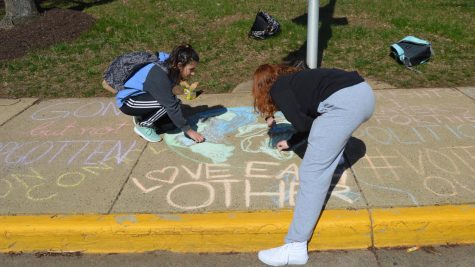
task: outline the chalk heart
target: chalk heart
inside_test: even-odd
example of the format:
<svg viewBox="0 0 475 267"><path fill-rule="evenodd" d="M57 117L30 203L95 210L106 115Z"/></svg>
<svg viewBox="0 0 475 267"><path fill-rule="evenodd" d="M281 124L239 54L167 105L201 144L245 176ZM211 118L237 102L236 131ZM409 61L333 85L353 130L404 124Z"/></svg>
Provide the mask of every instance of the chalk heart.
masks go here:
<svg viewBox="0 0 475 267"><path fill-rule="evenodd" d="M150 179L151 180L162 182L170 184L173 184L177 176L179 171L177 167L171 166L164 168L160 170L155 170L151 171L146 174L146 178ZM170 170L172 171L167 171Z"/></svg>
<svg viewBox="0 0 475 267"><path fill-rule="evenodd" d="M132 178L132 180L139 189L144 193L149 193L158 189L162 187L162 185L155 186L147 188L139 182L136 178Z"/></svg>

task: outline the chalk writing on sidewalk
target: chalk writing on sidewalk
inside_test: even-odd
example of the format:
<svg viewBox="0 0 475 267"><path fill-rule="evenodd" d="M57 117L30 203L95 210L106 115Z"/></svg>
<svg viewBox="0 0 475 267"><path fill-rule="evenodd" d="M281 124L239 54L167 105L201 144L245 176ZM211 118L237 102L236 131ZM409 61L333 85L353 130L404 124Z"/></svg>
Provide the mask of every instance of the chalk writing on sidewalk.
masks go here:
<svg viewBox="0 0 475 267"><path fill-rule="evenodd" d="M5 134L0 141L0 168L2 175L0 179L0 199L6 203L23 198L28 201L39 203L47 203L54 200L56 204L67 199L85 198L77 192L99 185L105 184L104 180L110 180L118 177L111 176L110 171L122 173L121 169L131 167L131 159L135 159L133 153L142 152L138 145L140 141L135 139L124 138L124 130L129 130L132 124L130 120L124 121L118 116L124 116L110 99L66 100L43 101L39 105L33 106L30 114L22 114L21 123L11 124L10 128L1 128ZM92 179L100 177L102 181Z"/></svg>
<svg viewBox="0 0 475 267"><path fill-rule="evenodd" d="M475 193L475 146L452 146L450 147L410 149L410 153L406 150L394 148L387 149L383 152L380 148L371 148L361 160L361 165L365 168L371 170L375 179L370 179L360 176L358 180L367 184L367 185L379 187L385 190L394 191L398 191L410 196L412 202L418 204L417 197L413 194L408 193L412 187L417 188L424 188L429 192L436 196L445 197L456 196L462 191L471 194ZM405 180L407 181L410 176L410 186L406 186L399 181ZM472 173L467 176L464 173Z"/></svg>
<svg viewBox="0 0 475 267"><path fill-rule="evenodd" d="M215 116L210 116L211 113L198 115L198 129L205 132L212 132L217 129L217 135L211 135L210 143L194 144L179 134L167 135L165 139L169 150L184 158L198 164L196 168L181 166L172 166L178 177L188 177L188 181L164 178L161 182L146 186L141 183L151 182L151 177L135 177L134 181L141 192L158 194L166 197L167 204L172 207L185 210L191 210L211 206L219 199L224 202L219 204L228 207L235 205L232 201L238 199L238 195L244 196L245 208L251 207L252 203L267 198L272 198L276 207L293 206L298 185L298 171L294 153L282 154L272 147L272 141L269 137L267 126L251 116L249 108L229 108L225 113L216 112ZM369 148L359 164L372 171L371 179L364 177L357 177L362 183L407 196L415 204L419 203L417 194L403 184L409 177L414 177L415 188L424 188L427 194L437 197L455 197L463 191L473 192L475 188L474 184L461 178L464 168L475 174L475 167L473 148L469 146L453 146L449 148L442 148L436 144L456 140L466 142L475 139L475 117L472 110L451 104L445 104L438 106L401 104L391 96L383 95L393 106L386 106L377 110L371 124L360 127L353 136L360 139L381 145L407 145L411 150L411 157L407 156L405 150L391 149L385 148L384 153L376 145ZM346 184L346 173L342 172L340 181L333 189L333 196L353 204L360 195L357 191ZM461 94L444 92L437 90L427 90L409 98L459 98ZM259 161L249 161L237 165L233 159L236 155L249 159L257 155L266 155L272 157L271 161L262 161L264 172L257 172ZM204 196L195 203L179 203L180 199L174 196L197 191L202 192ZM267 171L280 168L287 164L295 164L290 179ZM222 177L218 180L204 175L204 169L221 165ZM283 129L280 139L284 139L292 134L292 128ZM259 183L259 179L269 179L273 182L263 186ZM245 172L249 166L254 166L252 178ZM277 117L281 125L285 125L285 119ZM392 96L401 96L399 91ZM202 165L203 161L207 162L211 165ZM234 138L231 142L225 136Z"/></svg>
<svg viewBox="0 0 475 267"><path fill-rule="evenodd" d="M463 124L459 125L432 125L400 128L364 126L357 130L353 135L355 138L366 139L370 141L374 141L379 144L386 145L397 144L410 145L425 144L425 143L449 141L453 139L462 140L475 140L475 124Z"/></svg>
<svg viewBox="0 0 475 267"><path fill-rule="evenodd" d="M135 185L144 193L150 193L163 187L168 187L166 193L166 199L169 205L176 208L186 210L192 210L206 207L214 203L217 187L221 187L224 195L224 207L230 207L233 199L232 195L237 193L233 189L233 185L238 183L245 186L244 196L246 200L246 206L249 207L251 198L259 196L267 196L271 197L277 195L282 200L278 207L284 207L283 199L285 199L285 194L283 177L292 177L289 186L289 190L295 194L296 186L298 186L298 168L294 162L285 167L276 162L268 162L252 161L247 163L241 174L235 172L236 169L227 164L216 164L200 163L193 167L181 165L180 167L174 166L168 166L162 169L154 170L147 172L143 178L131 178ZM180 204L173 197L178 191L195 192L197 189L205 192L207 196L202 202L195 205L187 205ZM273 181L280 180L281 189L277 192L258 192L253 190L253 182L260 179L267 179ZM154 181L150 187L144 187L145 180ZM182 182L175 182L178 175L183 179L190 181ZM295 200L293 198L288 200L292 206Z"/></svg>
<svg viewBox="0 0 475 267"><path fill-rule="evenodd" d="M412 89L404 90L376 90L375 93L378 99L384 100L385 99L393 100L399 98L399 99L410 100L414 99L419 100L424 100L441 99L445 100L450 99L460 99L465 97L457 91L453 89L449 90L442 88L434 88L432 89L426 89L410 90ZM398 105L403 106L397 102L394 102Z"/></svg>
<svg viewBox="0 0 475 267"><path fill-rule="evenodd" d="M4 178L3 178L1 179L0 180L0 199L2 198L6 198L10 193L11 192L13 187L12 183L8 180Z"/></svg>
<svg viewBox="0 0 475 267"><path fill-rule="evenodd" d="M190 211L216 207L223 208L252 208L262 202L270 203L277 208L294 206L299 183L298 172L299 158L292 152L280 152L275 149L276 142L289 137L295 131L280 113L276 116L279 125L271 130L257 116L250 106L209 110L195 115L189 119L207 139L206 143L196 144L179 132L170 132L164 135L164 141L156 146L149 144L144 152L152 156L147 159L140 159L129 180L133 193L160 200L169 208ZM421 202L420 195L403 182L409 180L418 188L436 199L452 199L462 194L475 195L475 146L471 145L475 137L475 118L473 110L450 102L461 98L459 93L440 90L420 90L412 91L399 90L388 92L376 92L379 101L386 101L384 106L378 108L369 123L362 126L352 135L366 144L366 155L356 163L369 174L356 179L363 185L378 189L379 194L388 193L398 194L416 204ZM29 201L47 203L87 186L93 186L93 179L118 168L128 168L132 152L143 152L138 147L139 138L128 138L121 140L117 135L131 128L130 118L125 118L112 101L66 101L43 106L28 116L30 126L16 139L0 140L0 167L4 173L0 178L0 201L17 194ZM362 197L358 188L350 184L347 172L343 169L334 174L341 178L331 193L336 199L352 204ZM407 99L412 100L432 99L444 104L419 105L404 103ZM93 125L87 122L92 118L101 118L104 123ZM54 172L46 171L48 164L55 164ZM173 158L163 163L158 159ZM149 160L154 164L139 164ZM186 198L193 193L197 198Z"/></svg>
<svg viewBox="0 0 475 267"><path fill-rule="evenodd" d="M360 138L370 141L374 141L378 144L387 145L397 144L410 145L423 145L429 143L446 142L454 139L462 141L466 140L470 141L475 139L475 111L472 106L460 105L457 101L465 100L465 96L455 90L439 89L427 89L425 90L404 90L376 91L377 101L378 105L370 121L369 125L364 125L355 132L354 136ZM425 102L427 100L436 101L430 104Z"/></svg>
<svg viewBox="0 0 475 267"><path fill-rule="evenodd" d="M78 136L92 136L96 137L110 135L116 135L126 128L131 126L131 124L123 122L117 123L115 125L99 126L95 126L79 127L77 121L59 121L61 122L56 121L47 121L37 126L30 131L30 135L33 137L61 137L73 135Z"/></svg>
<svg viewBox="0 0 475 267"><path fill-rule="evenodd" d="M127 159L127 155L137 147L137 140L126 141L120 140L66 140L64 141L41 141L19 142L12 141L10 142L0 142L0 163L7 165L21 165L40 164L63 163L67 165L75 164L80 165L90 165L101 164L112 159L118 164L122 163Z"/></svg>
<svg viewBox="0 0 475 267"><path fill-rule="evenodd" d="M297 163L283 163L268 161L248 161L243 168L237 168L228 164L220 164L200 163L189 166L182 165L178 166L170 166L149 171L142 177L132 177L132 181L142 194L155 193L164 196L169 206L181 210L194 210L208 207L214 204L221 205L228 208L234 205L243 205L247 208L266 199L271 202L277 199L275 207L279 208L295 206L295 198L299 184ZM341 178L333 191L333 195L348 203L352 203L359 198L359 193L354 192L346 183L347 174L341 169L336 175ZM196 195L199 191L203 197L196 203L183 203L183 199L177 196L190 194L189 191ZM243 203L235 203L239 198L235 198L238 194L243 196ZM216 203L218 194L222 194L223 203ZM180 182L176 178L180 176Z"/></svg>
<svg viewBox="0 0 475 267"><path fill-rule="evenodd" d="M32 167L31 166L27 172L19 173L12 173L6 178L0 179L0 185L6 185L1 187L0 188L0 199L5 198L11 193L17 191L23 191L26 199L37 202L40 201L44 201L56 198L62 189L70 189L78 187L87 179L95 176L99 176L102 172L112 170L112 166L102 162L100 165L94 166L86 166L78 171L73 171L65 172L57 176L52 175L46 172L41 172ZM15 184L19 186L15 188Z"/></svg>
<svg viewBox="0 0 475 267"><path fill-rule="evenodd" d="M63 101L63 102L52 104L38 110L31 115L31 119L40 121L45 120L53 120L71 118L92 118L112 116L118 116L122 114L115 105L112 101L89 101L85 104L81 102L75 101Z"/></svg>

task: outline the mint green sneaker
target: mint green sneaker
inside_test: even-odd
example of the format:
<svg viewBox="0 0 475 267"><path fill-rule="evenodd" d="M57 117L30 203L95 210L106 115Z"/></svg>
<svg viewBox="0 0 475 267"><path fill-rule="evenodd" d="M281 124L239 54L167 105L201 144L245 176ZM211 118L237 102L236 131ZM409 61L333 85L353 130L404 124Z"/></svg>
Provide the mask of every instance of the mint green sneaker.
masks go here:
<svg viewBox="0 0 475 267"><path fill-rule="evenodd" d="M160 142L162 139L159 134L157 134L154 128L145 127L135 126L134 128L134 132L136 133L147 141L152 142Z"/></svg>

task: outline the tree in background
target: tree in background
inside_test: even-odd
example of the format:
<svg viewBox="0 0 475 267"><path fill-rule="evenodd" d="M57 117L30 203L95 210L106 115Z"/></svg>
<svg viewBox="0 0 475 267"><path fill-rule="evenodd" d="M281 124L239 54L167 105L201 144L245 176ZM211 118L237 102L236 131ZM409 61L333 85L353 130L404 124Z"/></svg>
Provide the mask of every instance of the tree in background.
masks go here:
<svg viewBox="0 0 475 267"><path fill-rule="evenodd" d="M5 11L6 13L4 17L0 22L0 29L7 29L11 28L15 25L20 24L29 20L35 17L39 14L37 6L35 0L4 0L5 4Z"/></svg>

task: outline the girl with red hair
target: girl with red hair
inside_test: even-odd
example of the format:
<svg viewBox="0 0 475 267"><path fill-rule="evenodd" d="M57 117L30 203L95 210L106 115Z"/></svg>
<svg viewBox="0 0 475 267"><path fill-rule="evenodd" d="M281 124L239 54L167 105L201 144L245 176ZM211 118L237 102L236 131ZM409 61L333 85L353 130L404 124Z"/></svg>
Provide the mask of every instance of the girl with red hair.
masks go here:
<svg viewBox="0 0 475 267"><path fill-rule="evenodd" d="M285 239L285 244L279 247L260 251L258 256L261 261L269 265L278 266L289 264L304 264L308 261L307 245L321 212L335 170L342 156L346 144L354 131L364 122L370 118L374 110L375 100L372 89L356 71L350 72L338 69L326 69L322 68L301 70L290 66L265 64L258 67L254 74L252 93L254 98L254 107L260 114L266 118L267 125L271 127L275 124L274 113L280 110L296 131L289 140L280 140L275 146L279 151L291 149L305 139L307 139L307 148L299 169L299 185L293 219Z"/></svg>

